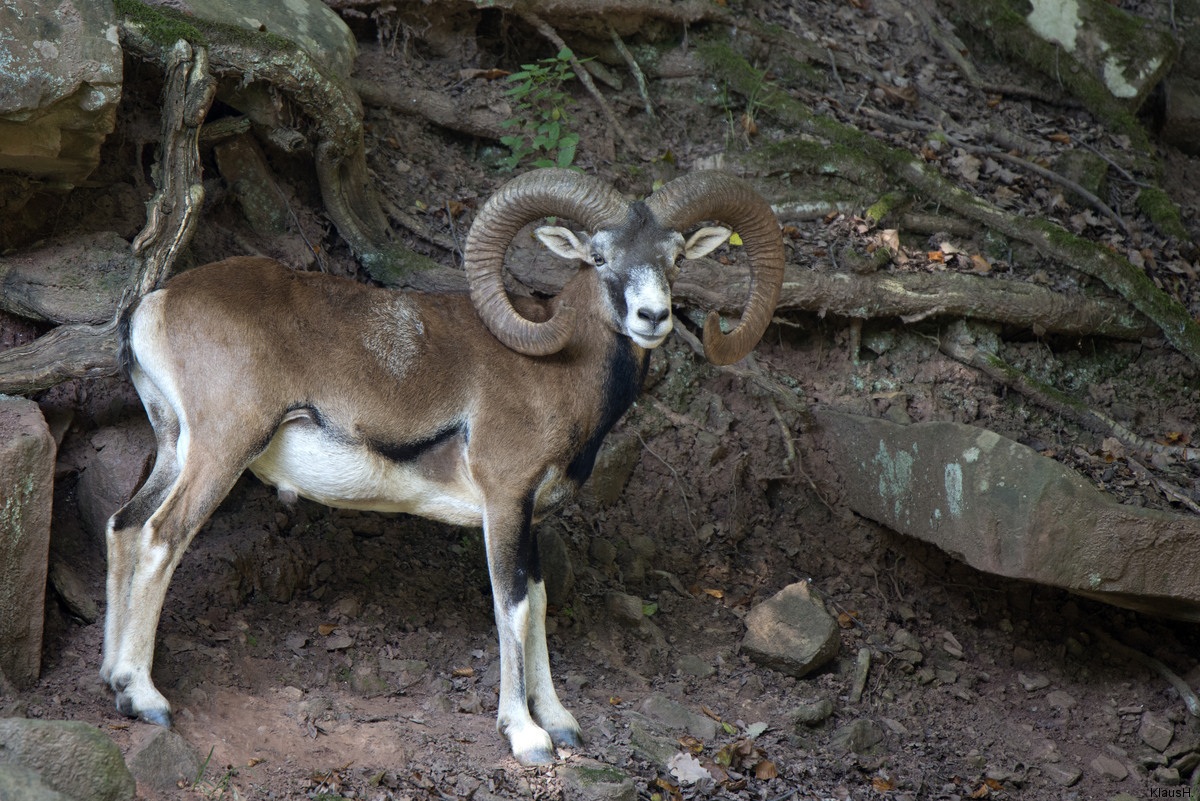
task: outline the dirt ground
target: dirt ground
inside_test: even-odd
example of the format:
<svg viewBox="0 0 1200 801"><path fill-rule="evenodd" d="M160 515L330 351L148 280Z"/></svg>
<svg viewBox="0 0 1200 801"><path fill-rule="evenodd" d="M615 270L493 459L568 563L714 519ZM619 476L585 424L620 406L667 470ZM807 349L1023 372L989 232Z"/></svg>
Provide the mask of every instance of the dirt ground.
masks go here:
<svg viewBox="0 0 1200 801"><path fill-rule="evenodd" d="M834 481L805 434L806 421L745 372L712 368L674 336L654 356L649 388L608 440L611 453L634 453L634 467L616 501L590 490L538 529L565 544L573 580L546 622L557 689L584 728L587 744L553 768L521 769L493 728L500 670L481 533L408 518L330 510L304 501L289 509L253 477L244 477L196 540L173 579L159 631L154 680L174 706L177 729L208 762L197 783L166 792L139 786L141 798L338 799L562 798L562 768L591 758L629 773L640 799L1091 799L1187 797L1200 756L1200 725L1162 674L1109 645L1108 636L1166 665L1193 686L1200 684L1196 626L1140 615L1031 584L990 577L849 512L827 494ZM1064 460L1128 503L1183 510L1095 433L1083 430L940 353L936 341L948 320L867 322L858 335L844 319L797 314L778 320L754 354L759 374L804 405L982 425ZM646 193L656 178L787 135L761 116L752 135L738 117L753 105L694 75L651 84L661 125L646 126L634 82L607 93L644 152L623 154L587 95L575 87L582 137L577 164L628 191ZM407 222L392 220L413 247L450 266L457 256L435 243L462 237L474 208L508 177L490 165L507 151L390 111L367 108L369 161L380 190ZM1001 328L1006 359L1152 437L1195 432L1200 394L1195 369L1163 343L1061 338ZM892 4L809 3L800 16L768 1L746 10L801 35L825 37L916 83L928 102L966 119L984 107L942 62L909 13ZM30 717L89 720L127 750L147 726L122 719L98 676L103 620L84 623L50 598L42 681L6 706ZM356 19L363 77L459 91L461 69L514 68L519 60L553 54L526 31L501 30L488 14L469 48ZM266 240L250 232L215 170L207 173L210 199L191 250L197 263L251 251L310 267L305 242L319 243L326 268L352 274L354 261L320 213L310 172L299 157L273 155L272 164L295 209L298 230ZM747 610L797 581L809 581L843 625L838 660L814 675L797 680L758 666L738 652ZM723 723L715 740L675 742L709 762L763 724L752 755L729 766L721 783L684 785L630 742L639 726L673 739L679 734L644 717L644 701L658 693ZM87 440L98 427L141 416L136 395L116 379L60 386L38 398L44 407L76 410L62 450ZM70 564L103 610L104 543L84 529L74 502L76 474L63 469L57 489L52 557ZM1194 259L1133 216L1134 233L1119 246L1140 248L1161 284L1196 312L1194 273L1167 269ZM856 236L854 217L789 220L789 260L829 272L833 246ZM1082 139L1107 135L1079 109L1016 100L995 113L1023 133L1065 130ZM137 231L142 185L112 167L98 178L121 184L102 214L125 237ZM1037 177L1020 176L1012 192L1030 211L1066 222L1083 211ZM1195 228L1197 159L1167 150L1174 197ZM1001 271L1063 289L1088 283L1018 257ZM612 617L604 602L614 591L638 597L650 614L637 624ZM797 723L797 709L827 699L833 712L813 725ZM872 655L865 690L853 696L856 657L864 647ZM4 345L28 339L34 327L3 317ZM1192 470L1164 464L1164 472L1197 501ZM131 98L122 113L130 127L153 112ZM114 165L128 156L127 141L111 146ZM98 192L70 202L96 205Z"/></svg>

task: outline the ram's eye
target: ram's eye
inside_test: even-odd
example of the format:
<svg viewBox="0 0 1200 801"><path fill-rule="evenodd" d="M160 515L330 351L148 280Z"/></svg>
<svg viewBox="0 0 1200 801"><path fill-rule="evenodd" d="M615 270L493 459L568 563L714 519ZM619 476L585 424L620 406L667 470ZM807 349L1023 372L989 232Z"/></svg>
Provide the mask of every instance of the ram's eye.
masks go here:
<svg viewBox="0 0 1200 801"><path fill-rule="evenodd" d="M594 266L601 266L606 263L605 258L601 254L593 252L592 257L592 262Z"/></svg>

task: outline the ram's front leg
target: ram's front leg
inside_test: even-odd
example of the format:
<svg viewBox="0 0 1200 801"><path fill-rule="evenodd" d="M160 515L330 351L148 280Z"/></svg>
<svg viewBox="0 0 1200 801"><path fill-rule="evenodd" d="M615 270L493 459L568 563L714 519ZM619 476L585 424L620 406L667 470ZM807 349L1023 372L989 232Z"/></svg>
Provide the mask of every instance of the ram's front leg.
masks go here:
<svg viewBox="0 0 1200 801"><path fill-rule="evenodd" d="M547 764L555 760L554 744L549 733L535 723L531 714L529 691L549 682L549 665L533 667L529 660L544 661L546 648L544 638L540 646L529 647L530 637L536 635L544 637L544 622L532 618L544 615L545 606L536 546L531 532L532 498L531 494L515 502L487 502L484 520L484 532L499 640L501 675L497 729L509 741L514 757L523 765ZM542 603L535 603L530 583L540 585Z"/></svg>

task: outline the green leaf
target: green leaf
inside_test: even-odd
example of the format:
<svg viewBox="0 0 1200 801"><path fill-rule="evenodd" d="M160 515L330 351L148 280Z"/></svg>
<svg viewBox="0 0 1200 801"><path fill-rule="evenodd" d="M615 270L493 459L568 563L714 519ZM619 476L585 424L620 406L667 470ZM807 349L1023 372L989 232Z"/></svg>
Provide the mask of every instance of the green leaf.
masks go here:
<svg viewBox="0 0 1200 801"><path fill-rule="evenodd" d="M721 725L724 731L728 734L733 735L737 733L736 727L731 724L727 722L721 722Z"/></svg>
<svg viewBox="0 0 1200 801"><path fill-rule="evenodd" d="M643 614L647 617L653 616L658 610L658 604L654 602L643 604L642 608ZM559 166L565 166L564 164Z"/></svg>
<svg viewBox="0 0 1200 801"><path fill-rule="evenodd" d="M532 165L539 168L550 167L554 167L555 163L547 159L540 159L533 162Z"/></svg>
<svg viewBox="0 0 1200 801"><path fill-rule="evenodd" d="M572 51L569 47L564 46L559 52L556 57L560 61L569 61L574 55Z"/></svg>
<svg viewBox="0 0 1200 801"><path fill-rule="evenodd" d="M506 79L507 82L514 82L528 78L531 74L527 71L520 71L510 74Z"/></svg>

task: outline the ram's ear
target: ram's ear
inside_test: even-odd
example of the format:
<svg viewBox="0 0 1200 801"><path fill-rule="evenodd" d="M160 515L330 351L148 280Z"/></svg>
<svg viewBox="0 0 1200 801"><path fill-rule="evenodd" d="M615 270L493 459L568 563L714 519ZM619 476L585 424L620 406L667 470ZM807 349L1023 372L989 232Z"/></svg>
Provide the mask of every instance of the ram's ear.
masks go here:
<svg viewBox="0 0 1200 801"><path fill-rule="evenodd" d="M542 226L533 231L536 238L557 255L567 260L582 260L590 263L592 258L589 249L590 239L581 231L578 235L565 227L557 226Z"/></svg>
<svg viewBox="0 0 1200 801"><path fill-rule="evenodd" d="M683 255L688 259L698 259L710 253L727 240L731 234L731 230L723 227L706 227L698 230L689 237L685 244Z"/></svg>

